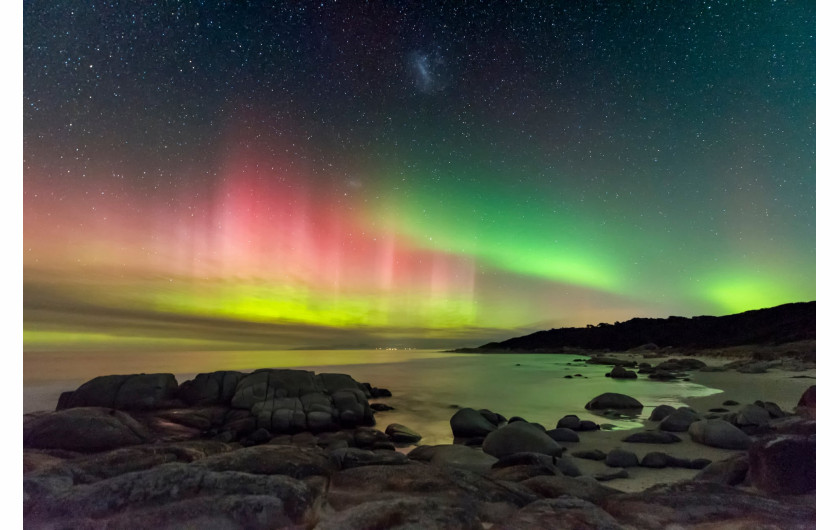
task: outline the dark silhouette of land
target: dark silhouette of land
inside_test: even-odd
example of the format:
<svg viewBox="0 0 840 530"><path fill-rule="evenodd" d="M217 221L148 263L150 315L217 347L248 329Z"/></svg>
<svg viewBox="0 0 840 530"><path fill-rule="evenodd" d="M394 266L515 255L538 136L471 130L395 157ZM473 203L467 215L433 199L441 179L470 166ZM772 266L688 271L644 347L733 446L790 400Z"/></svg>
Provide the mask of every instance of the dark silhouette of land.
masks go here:
<svg viewBox="0 0 840 530"><path fill-rule="evenodd" d="M532 334L503 341L489 343L476 348L454 350L460 352L488 353L495 352L553 352L570 349L623 351L648 345L660 348L673 347L698 349L719 348L747 345L773 345L816 339L816 301L788 304L719 317L707 316L696 316L691 318L671 316L665 319L647 318L637 318L613 324L602 323L581 328L562 328L536 332Z"/></svg>

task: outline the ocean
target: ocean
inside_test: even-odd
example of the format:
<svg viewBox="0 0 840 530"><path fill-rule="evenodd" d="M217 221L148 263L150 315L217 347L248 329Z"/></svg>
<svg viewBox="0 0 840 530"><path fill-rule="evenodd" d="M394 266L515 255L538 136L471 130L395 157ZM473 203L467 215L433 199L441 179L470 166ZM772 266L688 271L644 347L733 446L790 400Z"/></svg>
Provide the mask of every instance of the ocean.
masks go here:
<svg viewBox="0 0 840 530"><path fill-rule="evenodd" d="M661 404L684 406L685 398L705 396L721 392L689 381L663 382L650 380L644 377L634 380L618 380L605 377L610 367L583 363L587 356L559 354L458 354L427 350L303 350L299 351L111 352L28 352L24 353L23 405L24 413L41 410L53 410L61 392L74 389L86 381L98 375L166 372L174 374L180 383L200 373L218 370L250 371L259 368L292 368L349 374L357 380L392 391L393 397L371 400L390 404L395 410L376 413L377 427L382 431L389 423L401 423L423 435L422 444L452 443L449 419L459 407L486 408L508 417L515 416L553 428L559 418L570 413L620 430L640 427L652 408ZM605 418L584 409L588 401L605 392L628 393L646 406L639 417Z"/></svg>

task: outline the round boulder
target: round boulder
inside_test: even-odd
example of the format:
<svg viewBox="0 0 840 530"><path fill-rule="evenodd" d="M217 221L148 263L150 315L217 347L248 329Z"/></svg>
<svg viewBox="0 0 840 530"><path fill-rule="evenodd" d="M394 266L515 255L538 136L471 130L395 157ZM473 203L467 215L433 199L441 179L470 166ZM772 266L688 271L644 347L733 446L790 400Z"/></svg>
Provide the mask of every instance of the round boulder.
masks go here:
<svg viewBox="0 0 840 530"><path fill-rule="evenodd" d="M590 400L584 407L588 410L619 409L643 409L642 403L635 399L627 395L616 393L604 393Z"/></svg>
<svg viewBox="0 0 840 530"><path fill-rule="evenodd" d="M617 379L637 379L637 374L633 370L628 370L621 366L615 366L606 376Z"/></svg>
<svg viewBox="0 0 840 530"><path fill-rule="evenodd" d="M566 428L557 428L550 430L546 431L546 433L549 437L558 442L579 442L579 436L573 430Z"/></svg>
<svg viewBox="0 0 840 530"><path fill-rule="evenodd" d="M648 420L655 421L660 421L677 410L672 405L663 404L655 407L650 416Z"/></svg>
<svg viewBox="0 0 840 530"><path fill-rule="evenodd" d="M674 432L686 432L692 423L701 419L701 416L691 409L687 407L681 407L663 419L658 428L663 431Z"/></svg>
<svg viewBox="0 0 840 530"><path fill-rule="evenodd" d="M642 467L655 468L659 469L667 467L673 462L673 456L660 452L651 452L644 456L640 464Z"/></svg>
<svg viewBox="0 0 840 530"><path fill-rule="evenodd" d="M485 436L496 429L496 425L490 422L484 415L472 408L464 408L457 411L450 419L450 424L453 434L457 438L462 438L481 437Z"/></svg>
<svg viewBox="0 0 840 530"><path fill-rule="evenodd" d="M600 430L600 426L594 422L589 420L582 420L579 424L577 431L583 432L587 431L591 431Z"/></svg>
<svg viewBox="0 0 840 530"><path fill-rule="evenodd" d="M767 425L771 418L769 411L762 407L754 404L749 404L744 406L741 410L737 412L734 423L739 426L760 426Z"/></svg>
<svg viewBox="0 0 840 530"><path fill-rule="evenodd" d="M743 450L748 448L751 442L750 437L729 422L718 419L702 420L692 423L689 428L688 432L692 440L705 445L726 449L730 449Z"/></svg>
<svg viewBox="0 0 840 530"><path fill-rule="evenodd" d="M639 465L638 457L632 452L621 449L614 449L608 453L605 460L605 464L610 467L620 467L624 468L629 467L635 467Z"/></svg>
<svg viewBox="0 0 840 530"><path fill-rule="evenodd" d="M574 431L578 430L581 420L575 415L566 415L558 421L556 427L559 428L565 428L570 429Z"/></svg>
<svg viewBox="0 0 840 530"><path fill-rule="evenodd" d="M515 422L502 427L488 434L482 445L483 450L494 457L499 458L513 454L523 452L540 453L550 455L558 454L562 449L557 443L542 430L526 422Z"/></svg>

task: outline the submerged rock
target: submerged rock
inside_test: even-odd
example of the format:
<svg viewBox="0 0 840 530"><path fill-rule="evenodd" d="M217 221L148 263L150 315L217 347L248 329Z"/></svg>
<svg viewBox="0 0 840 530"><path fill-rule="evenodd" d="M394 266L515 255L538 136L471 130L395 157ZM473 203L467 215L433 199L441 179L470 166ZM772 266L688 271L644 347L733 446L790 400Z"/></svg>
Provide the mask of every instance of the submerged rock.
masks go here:
<svg viewBox="0 0 840 530"><path fill-rule="evenodd" d="M606 375L609 377L619 379L637 379L637 374L633 370L628 370L621 366L616 366Z"/></svg>
<svg viewBox="0 0 840 530"><path fill-rule="evenodd" d="M413 430L401 424L394 423L387 426L385 432L394 443L416 443L422 439L422 436Z"/></svg>

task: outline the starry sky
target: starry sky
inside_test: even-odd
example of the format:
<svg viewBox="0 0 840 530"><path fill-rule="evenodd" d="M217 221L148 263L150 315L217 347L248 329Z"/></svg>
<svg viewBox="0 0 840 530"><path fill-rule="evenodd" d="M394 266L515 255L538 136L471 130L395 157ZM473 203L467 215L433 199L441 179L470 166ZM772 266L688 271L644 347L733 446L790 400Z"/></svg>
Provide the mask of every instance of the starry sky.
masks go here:
<svg viewBox="0 0 840 530"><path fill-rule="evenodd" d="M476 345L542 329L650 317L720 315L816 298L815 4L807 1L702 1L436 2L62 1L30 0L23 4L23 311L25 349L181 348L436 347Z"/></svg>

